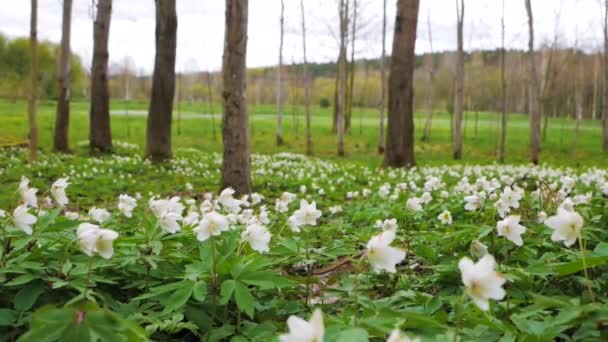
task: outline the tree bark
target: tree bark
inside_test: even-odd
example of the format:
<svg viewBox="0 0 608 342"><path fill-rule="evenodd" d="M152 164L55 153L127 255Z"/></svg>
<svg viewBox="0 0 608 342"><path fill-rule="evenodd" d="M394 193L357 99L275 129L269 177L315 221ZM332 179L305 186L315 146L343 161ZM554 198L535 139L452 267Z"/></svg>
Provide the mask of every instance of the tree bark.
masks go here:
<svg viewBox="0 0 608 342"><path fill-rule="evenodd" d="M175 71L177 28L176 0L155 0L156 10L156 28L155 32L156 50L149 111L147 126L147 134L146 157L154 161L159 161L170 159L172 155L171 136L172 115L175 92Z"/></svg>
<svg viewBox="0 0 608 342"><path fill-rule="evenodd" d="M380 116L379 132L378 151L379 154L383 154L385 149L385 129L384 125L385 109L386 85L386 69L385 65L386 53L386 23L387 19L386 12L387 0L383 0L383 13L382 36L382 52L380 64L381 80L381 96L379 108Z"/></svg>
<svg viewBox="0 0 608 342"><path fill-rule="evenodd" d="M414 93L413 78L415 63L415 50L418 10L419 10L419 0L398 0L393 42L391 65L389 77L389 89L388 134L384 162L384 166L396 167L415 166L414 143L413 98Z"/></svg>
<svg viewBox="0 0 608 342"><path fill-rule="evenodd" d="M224 104L223 125L223 142L224 146L221 184L223 188L232 187L237 193L246 194L252 191L250 168L249 130L246 96L246 65L248 10L248 0L226 0L225 25L225 37L223 61L223 91L222 95Z"/></svg>
<svg viewBox="0 0 608 342"><path fill-rule="evenodd" d="M603 151L608 153L608 0L605 0L604 17L604 100L603 123Z"/></svg>
<svg viewBox="0 0 608 342"><path fill-rule="evenodd" d="M311 80L308 74L306 35L305 12L304 4L304 0L300 0L301 16L302 34L303 56L303 74L305 86L305 94L306 128L306 154L310 156L313 155L313 147L311 125L311 99L310 90Z"/></svg>
<svg viewBox="0 0 608 342"><path fill-rule="evenodd" d="M530 74L529 103L530 136L531 149L530 154L530 161L534 164L538 164L539 160L540 146L540 116L538 100L538 83L534 49L534 35L533 14L531 4L531 0L525 0L526 8L528 16L529 40L528 47Z"/></svg>
<svg viewBox="0 0 608 342"><path fill-rule="evenodd" d="M71 51L70 46L71 24L72 0L63 0L63 7L62 32L59 68L59 94L57 106L54 140L54 150L57 152L69 152L69 145L68 138L70 110L71 62Z"/></svg>
<svg viewBox="0 0 608 342"><path fill-rule="evenodd" d="M344 134L345 126L344 122L346 113L346 74L347 70L346 51L347 28L348 6L348 0L340 0L339 6L340 28L340 47L338 67L338 83L337 106L338 113L337 118L337 152L338 156L345 156L344 139Z"/></svg>
<svg viewBox="0 0 608 342"><path fill-rule="evenodd" d="M282 84L282 78L283 56L284 29L284 0L281 0L280 32L279 60L279 63L277 73L277 121L276 142L278 146L283 145L284 141L283 140L282 124L283 114L283 107Z"/></svg>
<svg viewBox="0 0 608 342"><path fill-rule="evenodd" d="M112 5L112 0L97 0L97 12L94 27L94 40L93 55L91 75L91 101L89 131L90 147L91 151L108 152L112 149L112 144L110 120L109 107L108 70L108 44Z"/></svg>
<svg viewBox="0 0 608 342"><path fill-rule="evenodd" d="M348 74L349 80L349 84L347 87L347 100L346 105L345 128L345 132L351 132L352 125L353 101L354 90L355 70L355 49L357 22L357 0L353 0L353 10L352 14L353 18L351 29L351 53Z"/></svg>
<svg viewBox="0 0 608 342"><path fill-rule="evenodd" d="M30 70L31 84L30 95L28 103L29 139L29 162L32 163L37 160L37 151L38 137L36 117L38 86L38 64L37 43L38 45L37 36L37 24L38 0L31 0L30 34L31 67Z"/></svg>
<svg viewBox="0 0 608 342"><path fill-rule="evenodd" d="M498 158L500 163L504 163L505 159L506 136L507 128L506 98L507 94L506 95L507 88L505 76L505 27L504 12L505 0L503 0L502 3L501 31L501 55L500 59L501 67L500 75L501 81L501 126L500 141L499 154Z"/></svg>
<svg viewBox="0 0 608 342"><path fill-rule="evenodd" d="M429 80L429 93L427 99L427 116L426 118L422 136L421 141L426 141L430 138L430 134L432 122L432 118L434 110L434 93L435 89L434 80L434 59L433 52L431 23L430 18L430 7L427 19L428 34L430 50L428 55L427 65Z"/></svg>
<svg viewBox="0 0 608 342"><path fill-rule="evenodd" d="M454 117L452 122L453 140L453 158L459 161L462 157L462 121L463 113L464 91L464 62L463 41L464 7L464 0L456 0L457 8L457 55L455 79Z"/></svg>

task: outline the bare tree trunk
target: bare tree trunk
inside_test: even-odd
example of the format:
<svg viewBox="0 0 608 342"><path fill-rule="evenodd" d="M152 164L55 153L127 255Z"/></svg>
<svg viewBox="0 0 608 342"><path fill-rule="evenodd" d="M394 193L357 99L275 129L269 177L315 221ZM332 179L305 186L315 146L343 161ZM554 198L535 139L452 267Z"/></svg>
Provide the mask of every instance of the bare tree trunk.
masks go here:
<svg viewBox="0 0 608 342"><path fill-rule="evenodd" d="M149 112L147 124L147 138L146 157L154 161L161 161L172 158L171 136L172 115L175 90L175 68L177 33L176 0L155 0L156 8L156 52Z"/></svg>
<svg viewBox="0 0 608 342"><path fill-rule="evenodd" d="M464 0L456 0L457 14L457 46L458 44L455 78L455 88L454 111L454 115L452 123L452 130L453 158L459 161L462 157L462 125L463 113L464 91L464 63L463 40L464 6Z"/></svg>
<svg viewBox="0 0 608 342"><path fill-rule="evenodd" d="M307 56L306 41L306 32L305 15L304 0L300 0L301 15L302 35L303 57L303 72L305 91L305 100L306 122L306 154L310 156L313 155L313 147L311 125L311 93L310 95L311 80L308 74Z"/></svg>
<svg viewBox="0 0 608 342"><path fill-rule="evenodd" d="M575 117L574 152L574 158L578 166L579 161L579 157L580 125L582 120L583 110L583 84L584 80L582 64L581 58L579 57L576 63L576 68L574 84L575 90L574 89L575 103Z"/></svg>
<svg viewBox="0 0 608 342"><path fill-rule="evenodd" d="M594 66L593 73L593 77L592 108L591 113L592 111L592 119L594 122L597 118L597 107L598 91L599 85L598 87L599 79L599 64L600 60L598 59L599 55L593 54Z"/></svg>
<svg viewBox="0 0 608 342"><path fill-rule="evenodd" d="M284 0L281 0L280 32L279 60L279 63L277 73L277 121L276 142L278 146L283 145L284 141L283 140L282 126L283 108L282 83L282 79L283 55L284 28Z"/></svg>
<svg viewBox="0 0 608 342"><path fill-rule="evenodd" d="M603 125L603 148L604 152L608 152L608 0L605 0L604 25L604 102Z"/></svg>
<svg viewBox="0 0 608 342"><path fill-rule="evenodd" d="M213 105L213 96L211 82L211 73L208 71L206 74L206 81L208 93L208 99L207 97L209 111L210 111L211 118L212 132L212 138L214 142L217 141L216 131L215 116Z"/></svg>
<svg viewBox="0 0 608 342"><path fill-rule="evenodd" d="M339 77L338 82L338 96L337 107L338 111L337 122L337 152L339 156L345 156L344 141L344 131L345 127L344 123L346 112L346 74L347 70L346 59L346 38L348 10L348 0L340 0L339 7L340 29L340 48L338 68L338 73Z"/></svg>
<svg viewBox="0 0 608 342"><path fill-rule="evenodd" d="M506 83L505 74L505 21L504 14L505 4L505 0L503 0L502 3L501 31L501 61L500 59L501 67L501 126L500 141L499 154L498 158L500 163L504 163L505 159L506 136L507 130L506 95L507 87Z"/></svg>
<svg viewBox="0 0 608 342"><path fill-rule="evenodd" d="M252 189L250 170L250 159L249 136L248 117L246 97L246 64L247 42L248 8L248 0L226 0L225 25L225 39L223 61L223 91L222 95L224 104L223 125L223 143L224 147L221 184L222 188L232 187L237 193L244 194L250 193Z"/></svg>
<svg viewBox="0 0 608 342"><path fill-rule="evenodd" d="M37 24L38 0L31 0L30 34L31 67L30 70L31 84L30 95L28 103L29 139L29 162L32 163L37 160L37 148L38 138L36 117L38 86L38 60L37 47L38 43L37 38Z"/></svg>
<svg viewBox="0 0 608 342"><path fill-rule="evenodd" d="M380 64L381 72L381 90L380 109L379 107L380 115L379 135L378 150L378 154L383 154L385 149L385 133L384 124L385 108L386 86L386 69L385 65L386 53L386 22L387 18L386 13L387 0L383 0L383 9L382 44L382 52Z"/></svg>
<svg viewBox="0 0 608 342"><path fill-rule="evenodd" d="M108 70L108 44L112 5L112 0L97 0L97 12L94 27L94 40L93 55L91 75L91 101L89 131L90 147L91 151L109 152L112 148L112 144L109 107Z"/></svg>
<svg viewBox="0 0 608 342"><path fill-rule="evenodd" d="M430 137L431 128L432 122L432 118L434 110L434 94L435 90L434 77L434 62L433 55L432 34L432 30L430 16L430 6L427 18L428 34L430 49L428 56L428 61L427 65L429 80L429 92L427 100L427 114L424 127L422 136L421 141L427 141Z"/></svg>
<svg viewBox="0 0 608 342"><path fill-rule="evenodd" d="M354 86L355 74L355 48L357 24L357 0L353 0L353 19L351 29L351 50L350 67L348 72L349 80L349 84L347 88L347 107L345 119L345 132L351 132L352 123L353 103Z"/></svg>
<svg viewBox="0 0 608 342"><path fill-rule="evenodd" d="M63 7L62 32L59 68L59 98L58 96L54 140L54 150L58 152L69 152L68 132L69 126L70 104L71 68L71 53L70 46L71 24L72 0L63 0Z"/></svg>
<svg viewBox="0 0 608 342"><path fill-rule="evenodd" d="M384 161L384 165L392 167L415 166L414 143L413 98L414 93L413 78L415 63L415 48L419 0L398 0L393 42L393 52L389 80L388 136Z"/></svg>
<svg viewBox="0 0 608 342"><path fill-rule="evenodd" d="M528 16L529 36L529 54L530 76L530 85L529 108L530 130L531 154L530 159L533 164L538 164L539 160L540 146L540 116L538 100L538 84L534 50L534 37L533 14L531 4L531 0L525 0L526 8Z"/></svg>

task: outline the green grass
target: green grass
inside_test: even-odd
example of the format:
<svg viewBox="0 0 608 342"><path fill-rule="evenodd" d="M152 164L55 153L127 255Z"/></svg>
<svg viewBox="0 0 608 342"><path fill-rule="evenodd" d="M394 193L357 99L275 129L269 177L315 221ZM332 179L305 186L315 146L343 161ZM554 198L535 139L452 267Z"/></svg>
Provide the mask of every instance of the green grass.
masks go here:
<svg viewBox="0 0 608 342"><path fill-rule="evenodd" d="M548 131L542 145L542 162L554 165L589 165L608 166L608 159L601 149L601 122L588 120L582 122L578 152L575 149L574 120L565 118L551 118L549 122ZM304 108L286 105L284 121L285 146L277 147L275 142L276 118L275 105L249 105L252 152L257 153L295 152L302 154L305 150L305 131ZM174 113L173 136L174 147L192 147L205 151L221 152L221 104L214 105L181 103ZM479 113L478 129L475 133L475 113L465 113L464 164L485 164L495 162L499 131L499 115L495 113ZM347 159L371 165L379 165L382 159L377 155L378 111L372 108L354 108L352 132L345 137ZM451 164L450 119L447 113L435 113L430 141L422 143L420 138L425 113L416 113L416 158L420 165ZM145 116L133 115L135 111L146 112L148 103L116 101L111 104L112 111L124 111L129 108L130 116L112 115L113 139L137 144L143 148L145 141ZM27 137L26 102L0 100L0 142L22 141ZM528 158L529 133L527 116L522 114L510 114L507 135L507 163L526 163ZM315 156L336 158L336 136L331 131L331 108L314 107L312 121ZM88 102L76 101L71 105L70 140L71 146L88 139ZM51 150L55 111L55 102L41 102L38 108L38 118L40 147L45 150ZM192 114L216 112L213 117Z"/></svg>

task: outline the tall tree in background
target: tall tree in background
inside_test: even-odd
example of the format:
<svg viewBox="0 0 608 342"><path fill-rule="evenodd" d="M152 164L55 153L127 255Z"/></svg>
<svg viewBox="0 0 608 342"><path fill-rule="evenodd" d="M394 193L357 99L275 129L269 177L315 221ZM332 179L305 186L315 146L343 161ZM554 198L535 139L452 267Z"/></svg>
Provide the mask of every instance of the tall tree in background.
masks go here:
<svg viewBox="0 0 608 342"><path fill-rule="evenodd" d="M413 78L415 63L415 49L419 4L419 0L398 0L393 42L391 65L389 77L389 89L388 132L384 162L384 166L398 167L415 165L414 141L413 99L414 93Z"/></svg>
<svg viewBox="0 0 608 342"><path fill-rule="evenodd" d="M308 73L307 53L306 44L306 34L305 13L304 0L300 0L301 16L302 34L303 56L303 76L305 84L305 94L306 128L306 155L313 155L313 147L311 125L311 88L310 90L311 83L311 79Z"/></svg>
<svg viewBox="0 0 608 342"><path fill-rule="evenodd" d="M603 123L603 148L604 152L608 152L608 0L605 0L604 5L604 16L603 20L604 28L603 26L604 34L604 98Z"/></svg>
<svg viewBox="0 0 608 342"><path fill-rule="evenodd" d="M284 29L284 0L281 0L280 30L279 58L279 63L277 71L277 122L276 141L278 146L283 145L282 121L283 115L283 103L282 78L283 56Z"/></svg>
<svg viewBox="0 0 608 342"><path fill-rule="evenodd" d="M381 95L379 108L380 114L379 136L378 147L378 153L383 155L385 148L385 131L384 124L385 108L386 86L386 69L385 65L386 61L386 16L386 6L387 0L383 0L383 11L382 34L382 51L380 64L381 82Z"/></svg>
<svg viewBox="0 0 608 342"><path fill-rule="evenodd" d="M337 137L338 143L337 152L339 156L345 156L344 141L344 136L345 126L344 122L346 113L346 76L347 70L346 51L348 24L348 0L339 0L339 7L340 33L340 42L338 66L338 81L337 104Z"/></svg>
<svg viewBox="0 0 608 342"><path fill-rule="evenodd" d="M353 0L352 20L351 33L351 56L349 66L348 75L349 79L349 83L347 87L347 93L345 123L345 132L351 132L352 124L353 101L355 74L355 54L357 22L358 10L358 0Z"/></svg>
<svg viewBox="0 0 608 342"><path fill-rule="evenodd" d="M464 0L456 0L457 16L457 56L455 77L454 108L454 117L452 123L452 130L453 158L459 161L462 157L462 125L463 113L464 91L464 63L463 40L464 8Z"/></svg>
<svg viewBox="0 0 608 342"><path fill-rule="evenodd" d="M30 70L31 84L30 94L28 104L29 137L28 135L29 147L29 159L30 163L35 161L37 157L37 145L38 139L36 118L37 96L38 93L37 70L38 59L37 48L38 43L37 38L37 16L38 4L37 0L31 0L30 34L31 64Z"/></svg>
<svg viewBox="0 0 608 342"><path fill-rule="evenodd" d="M59 87L59 94L57 104L56 118L54 140L54 150L58 152L69 152L68 134L70 110L71 62L71 51L70 46L71 24L72 0L63 0L63 7L62 32L59 66L59 75L58 79Z"/></svg>
<svg viewBox="0 0 608 342"><path fill-rule="evenodd" d="M501 95L501 126L500 141L498 157L500 163L504 163L505 157L506 135L507 124L506 105L506 90L505 67L505 17L504 19L505 11L505 0L503 0L502 3L501 30L501 44L500 61Z"/></svg>
<svg viewBox="0 0 608 342"><path fill-rule="evenodd" d="M171 130L173 106L175 91L175 69L177 29L176 0L155 0L156 10L156 29L155 33L156 51L149 111L147 126L147 134L146 157L158 162L172 157L171 138Z"/></svg>
<svg viewBox="0 0 608 342"><path fill-rule="evenodd" d="M248 0L226 0L225 25L225 36L223 62L223 90L222 94L224 106L223 123L223 143L224 147L221 184L223 188L231 187L240 194L251 193L250 158L248 121L248 115L246 105L246 64L247 42Z"/></svg>
<svg viewBox="0 0 608 342"><path fill-rule="evenodd" d="M434 66L434 57L432 39L432 32L430 10L430 5L429 7L427 19L428 31L429 45L430 51L425 57L426 67L428 72L429 80L429 85L427 101L427 115L421 139L423 142L430 138L430 134L433 114L434 110L435 77Z"/></svg>
<svg viewBox="0 0 608 342"><path fill-rule="evenodd" d="M90 147L92 151L109 152L112 148L112 144L109 107L108 71L108 60L109 56L108 49L109 32L112 7L112 0L97 0L97 4L96 17L94 25L94 42L91 75L91 101L89 127L89 131Z"/></svg>
<svg viewBox="0 0 608 342"><path fill-rule="evenodd" d="M538 164L539 160L541 131L540 130L540 116L538 96L538 83L534 49L534 37L533 14L531 4L531 0L525 0L526 9L528 17L529 39L528 47L529 75L530 79L529 86L529 109L530 131L530 145L531 143L530 159L533 164Z"/></svg>

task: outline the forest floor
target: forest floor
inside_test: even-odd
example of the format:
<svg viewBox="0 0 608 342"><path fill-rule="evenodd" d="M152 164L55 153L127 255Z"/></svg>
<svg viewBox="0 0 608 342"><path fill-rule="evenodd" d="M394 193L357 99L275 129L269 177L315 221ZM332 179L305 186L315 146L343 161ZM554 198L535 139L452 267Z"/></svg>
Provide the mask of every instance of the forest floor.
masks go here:
<svg viewBox="0 0 608 342"><path fill-rule="evenodd" d="M601 121L584 120L581 125L578 149L575 141L575 120L571 118L549 118L547 131L543 140L541 160L545 163L558 166L608 166L608 158L601 150ZM283 152L304 153L306 145L304 107L286 106L284 117L284 146L276 147L276 108L272 105L250 105L251 152L265 154ZM221 105L181 103L174 111L173 138L174 147L192 147L207 152L221 152ZM495 162L500 130L499 113L478 112L466 112L465 116L464 141L464 164L486 164ZM378 135L378 111L373 108L354 108L351 131L345 138L347 155L346 159L360 162L370 166L381 165L381 157L377 155ZM420 141L426 113L418 112L416 116L416 158L419 165L437 165L454 163L451 158L450 117L446 112L435 112L432 122L431 138L425 142ZM146 114L147 103L117 101L111 103L113 140L137 144L142 150L145 143ZM27 105L25 101L0 100L0 144L8 144L25 140L27 136ZM336 135L331 130L331 108L314 107L312 117L314 152L317 157L336 159ZM527 115L512 113L508 119L506 163L527 163L529 134ZM88 135L88 102L74 101L71 106L70 143L76 152L84 152ZM41 102L38 108L38 120L41 150L50 150L54 125L55 102Z"/></svg>

